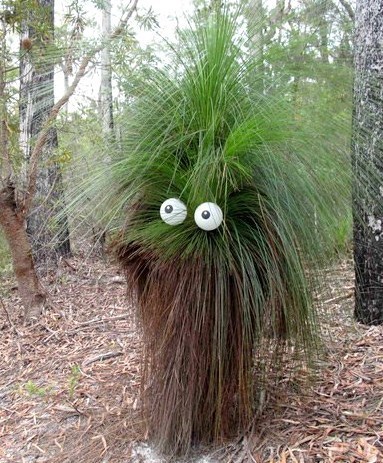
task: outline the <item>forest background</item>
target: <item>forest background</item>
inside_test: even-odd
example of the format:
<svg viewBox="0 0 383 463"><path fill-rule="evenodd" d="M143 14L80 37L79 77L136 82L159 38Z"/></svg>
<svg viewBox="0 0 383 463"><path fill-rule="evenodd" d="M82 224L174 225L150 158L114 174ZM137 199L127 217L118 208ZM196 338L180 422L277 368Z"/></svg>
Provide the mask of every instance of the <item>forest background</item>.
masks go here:
<svg viewBox="0 0 383 463"><path fill-rule="evenodd" d="M3 144L6 148L2 164L2 182L5 187L9 179L15 188L15 198L27 235L18 244L29 241L33 251L34 263L40 270L55 266L58 258L77 251L79 236L92 236L97 244L97 217L87 215L84 210L58 214L92 166L108 160L108 151L123 143L124 115L145 77L145 68L166 63L165 48L161 41L177 24L155 14L155 7L143 7L135 2L113 7L109 1L74 2L54 7L54 2L3 2L2 28L3 80L2 84ZM259 72L275 76L275 86L288 84L288 98L294 101L297 116L307 125L326 125L326 112L332 112L340 125L327 128L329 150L349 149L350 143L352 90L353 4L345 1L279 1L274 4L254 0L245 2L244 28L250 31L248 48L245 52L261 57ZM334 256L349 248L351 232L351 206L342 219L333 229ZM29 288L27 294L21 293L27 312L39 312L44 295L36 280L30 275L20 287ZM2 229L0 236L1 269L8 272L11 267L10 255ZM198 9L202 15L209 13L210 3L197 1L189 5L189 10ZM86 217L79 234L78 223L70 220ZM58 105L52 118L46 122L52 108ZM186 21L181 15L178 26L182 28ZM14 259L14 273L20 275L16 267ZM98 14L101 24L94 19Z"/></svg>
<svg viewBox="0 0 383 463"><path fill-rule="evenodd" d="M0 453L0 461L16 461L20 452L53 462L54 447L60 453L79 438L70 426L90 433L88 448L66 461L101 461L110 450L116 454L113 438L121 436L110 423L118 423L127 404L135 413L139 355L133 327L127 316L123 279L110 260L102 210L95 211L90 198L81 204L73 201L94 168L110 162L109 156L124 145L124 121L150 66L165 66L168 58L163 38L175 27L184 27L186 19L170 21L158 12L156 5L138 0L118 4L108 0L69 1L55 6L54 0L10 0L1 2L0 21L0 142L2 149L0 164L0 300L6 369L3 374L4 408L8 422L0 416L6 454ZM330 246L322 262L327 278L317 297L337 311L340 317L324 322L324 331L339 342L330 353L323 375L323 382L307 400L294 393L296 386L283 379L290 395L290 408L283 409L283 419L276 424L270 414L264 421L264 428L273 423L276 443L271 451L270 441L258 442L252 455L263 454L258 461L299 461L302 445L309 461L347 461L380 462L382 431L378 416L381 412L382 387L377 378L380 372L382 331L357 328L350 319L353 307L351 168L350 164L350 202L328 229ZM326 143L334 155L351 153L355 1L347 0L277 0L271 3L260 0L232 0L243 5L243 33L250 35L245 53L259 57L258 72L287 90L286 98L294 104L296 118L311 131L314 141L318 127L327 134ZM218 0L195 0L187 4L188 10L206 17ZM142 440L139 430L131 430L129 417L118 444L126 450L127 434ZM246 461L250 441L243 440L233 449L238 461ZM61 427L47 430L41 423L45 414L58 419ZM56 352L67 362L55 380L51 376L57 367ZM103 419L112 415L106 431ZM23 326L22 322L31 322L35 329ZM337 124L329 124L329 113ZM7 231L5 221L15 227ZM382 225L373 222L372 229Z"/></svg>

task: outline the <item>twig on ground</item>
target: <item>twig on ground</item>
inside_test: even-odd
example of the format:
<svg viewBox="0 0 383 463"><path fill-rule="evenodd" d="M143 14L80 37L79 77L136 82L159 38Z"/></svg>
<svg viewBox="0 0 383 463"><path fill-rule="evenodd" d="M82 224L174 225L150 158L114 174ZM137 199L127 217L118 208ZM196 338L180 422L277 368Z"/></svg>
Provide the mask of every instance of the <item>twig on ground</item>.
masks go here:
<svg viewBox="0 0 383 463"><path fill-rule="evenodd" d="M93 324L103 323L112 321L121 320L128 318L130 318L133 316L129 313L124 314L111 317L97 318L89 320L84 322L78 323L76 327L72 330L70 331L74 331L82 328L85 326Z"/></svg>
<svg viewBox="0 0 383 463"><path fill-rule="evenodd" d="M14 324L5 305L5 304L0 296L0 303L4 311L8 322L12 329L18 334L19 334L17 329Z"/></svg>
<svg viewBox="0 0 383 463"><path fill-rule="evenodd" d="M337 303L354 296L354 291L351 291L347 293L340 296L335 297L327 300L322 303L324 304Z"/></svg>
<svg viewBox="0 0 383 463"><path fill-rule="evenodd" d="M87 359L82 362L82 367L84 367L98 361L102 361L123 355L123 351L112 351L110 352L102 353L94 356Z"/></svg>

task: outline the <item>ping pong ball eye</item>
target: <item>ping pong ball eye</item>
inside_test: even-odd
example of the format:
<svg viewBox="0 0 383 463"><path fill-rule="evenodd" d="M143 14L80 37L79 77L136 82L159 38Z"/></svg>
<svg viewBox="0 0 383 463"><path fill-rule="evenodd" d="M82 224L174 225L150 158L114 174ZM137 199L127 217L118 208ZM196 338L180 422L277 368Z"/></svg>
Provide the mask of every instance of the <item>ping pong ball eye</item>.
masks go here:
<svg viewBox="0 0 383 463"><path fill-rule="evenodd" d="M183 223L185 221L187 214L187 208L183 202L176 198L170 198L163 202L160 208L160 215L162 220L166 223L173 226Z"/></svg>
<svg viewBox="0 0 383 463"><path fill-rule="evenodd" d="M211 231L217 229L221 224L223 220L223 214L221 208L217 204L210 202L205 202L198 206L194 214L194 219L198 227L206 231Z"/></svg>

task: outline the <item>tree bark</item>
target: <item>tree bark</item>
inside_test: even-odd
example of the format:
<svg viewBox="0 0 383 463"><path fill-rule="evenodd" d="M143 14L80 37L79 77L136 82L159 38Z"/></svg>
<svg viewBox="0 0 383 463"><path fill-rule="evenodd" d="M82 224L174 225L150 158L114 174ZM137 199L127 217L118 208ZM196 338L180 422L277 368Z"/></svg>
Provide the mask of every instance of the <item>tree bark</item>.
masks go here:
<svg viewBox="0 0 383 463"><path fill-rule="evenodd" d="M13 174L10 150L8 123L8 116L6 104L6 71L5 67L6 59L6 49L5 45L6 31L4 22L2 22L3 37L1 41L0 76L0 144L1 148L0 163L1 172L0 181L0 226L8 243L12 258L13 268L18 285L19 292L24 309L24 319L28 322L40 315L46 298L46 293L40 284L35 270L31 247L26 229L26 216L17 206L16 190L12 182Z"/></svg>
<svg viewBox="0 0 383 463"><path fill-rule="evenodd" d="M28 40L33 44L32 53L25 53L20 65L20 143L27 169L31 156L34 143L54 105L54 61L49 53L49 48L52 44L54 29L54 0L38 0L38 13L32 10L29 14L30 20L24 22L21 44ZM60 165L53 159L58 146L57 132L55 127L50 127L46 143L43 148L36 182L36 190L32 208L27 220L27 230L31 240L34 258L37 266L41 268L48 268L56 265L58 255L66 256L70 254L70 247L68 226L66 216L60 213L64 206L64 189ZM34 26L38 19L37 14L47 27L43 32L37 32Z"/></svg>
<svg viewBox="0 0 383 463"><path fill-rule="evenodd" d="M356 20L355 31L355 73L354 96L353 139L352 161L354 178L353 183L354 243L354 254L356 281L355 294L356 298L355 313L356 320L365 324L374 325L383 323L383 166L383 48L383 0L362 0L357 3L355 15Z"/></svg>
<svg viewBox="0 0 383 463"><path fill-rule="evenodd" d="M115 140L114 128L113 105L112 76L111 53L109 42L101 52L101 78L99 102L99 106L100 116L104 138L107 143L113 143ZM104 40L111 35L111 0L104 0L103 4L102 19L102 33ZM105 253L106 234L104 229L97 224L95 224L93 231L94 249L99 248L101 255ZM103 159L106 164L110 164L110 156L105 152Z"/></svg>
<svg viewBox="0 0 383 463"><path fill-rule="evenodd" d="M25 321L28 321L39 316L46 300L46 294L39 282L34 266L31 247L26 229L26 222L25 217L21 212L17 210L15 194L15 188L10 183L0 190L0 224L7 240L11 252L14 272L18 283L18 289L24 308Z"/></svg>

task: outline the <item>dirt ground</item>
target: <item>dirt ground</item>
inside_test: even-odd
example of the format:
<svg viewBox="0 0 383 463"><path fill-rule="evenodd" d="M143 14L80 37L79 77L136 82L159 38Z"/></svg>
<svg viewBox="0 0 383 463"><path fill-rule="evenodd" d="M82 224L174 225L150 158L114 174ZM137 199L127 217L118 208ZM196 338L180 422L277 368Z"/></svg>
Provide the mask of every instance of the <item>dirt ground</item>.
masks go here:
<svg viewBox="0 0 383 463"><path fill-rule="evenodd" d="M116 267L104 261L77 258L61 261L58 273L44 279L50 294L49 306L36 326L28 327L21 324L21 310L14 281L4 276L0 281L0 434L0 463L132 463L147 462L162 463L168 460L155 453L145 441L145 430L140 418L138 396L139 390L141 345L132 310L126 299L124 281ZM352 319L353 301L353 276L350 262L344 261L325 269L325 281L316 298L323 309L321 314L325 351L320 362L318 379L303 393L288 382L277 385L282 394L274 393L249 433L234 442L226 442L215 448L200 448L187 461L205 462L306 463L383 463L383 327L367 327L356 324Z"/></svg>

